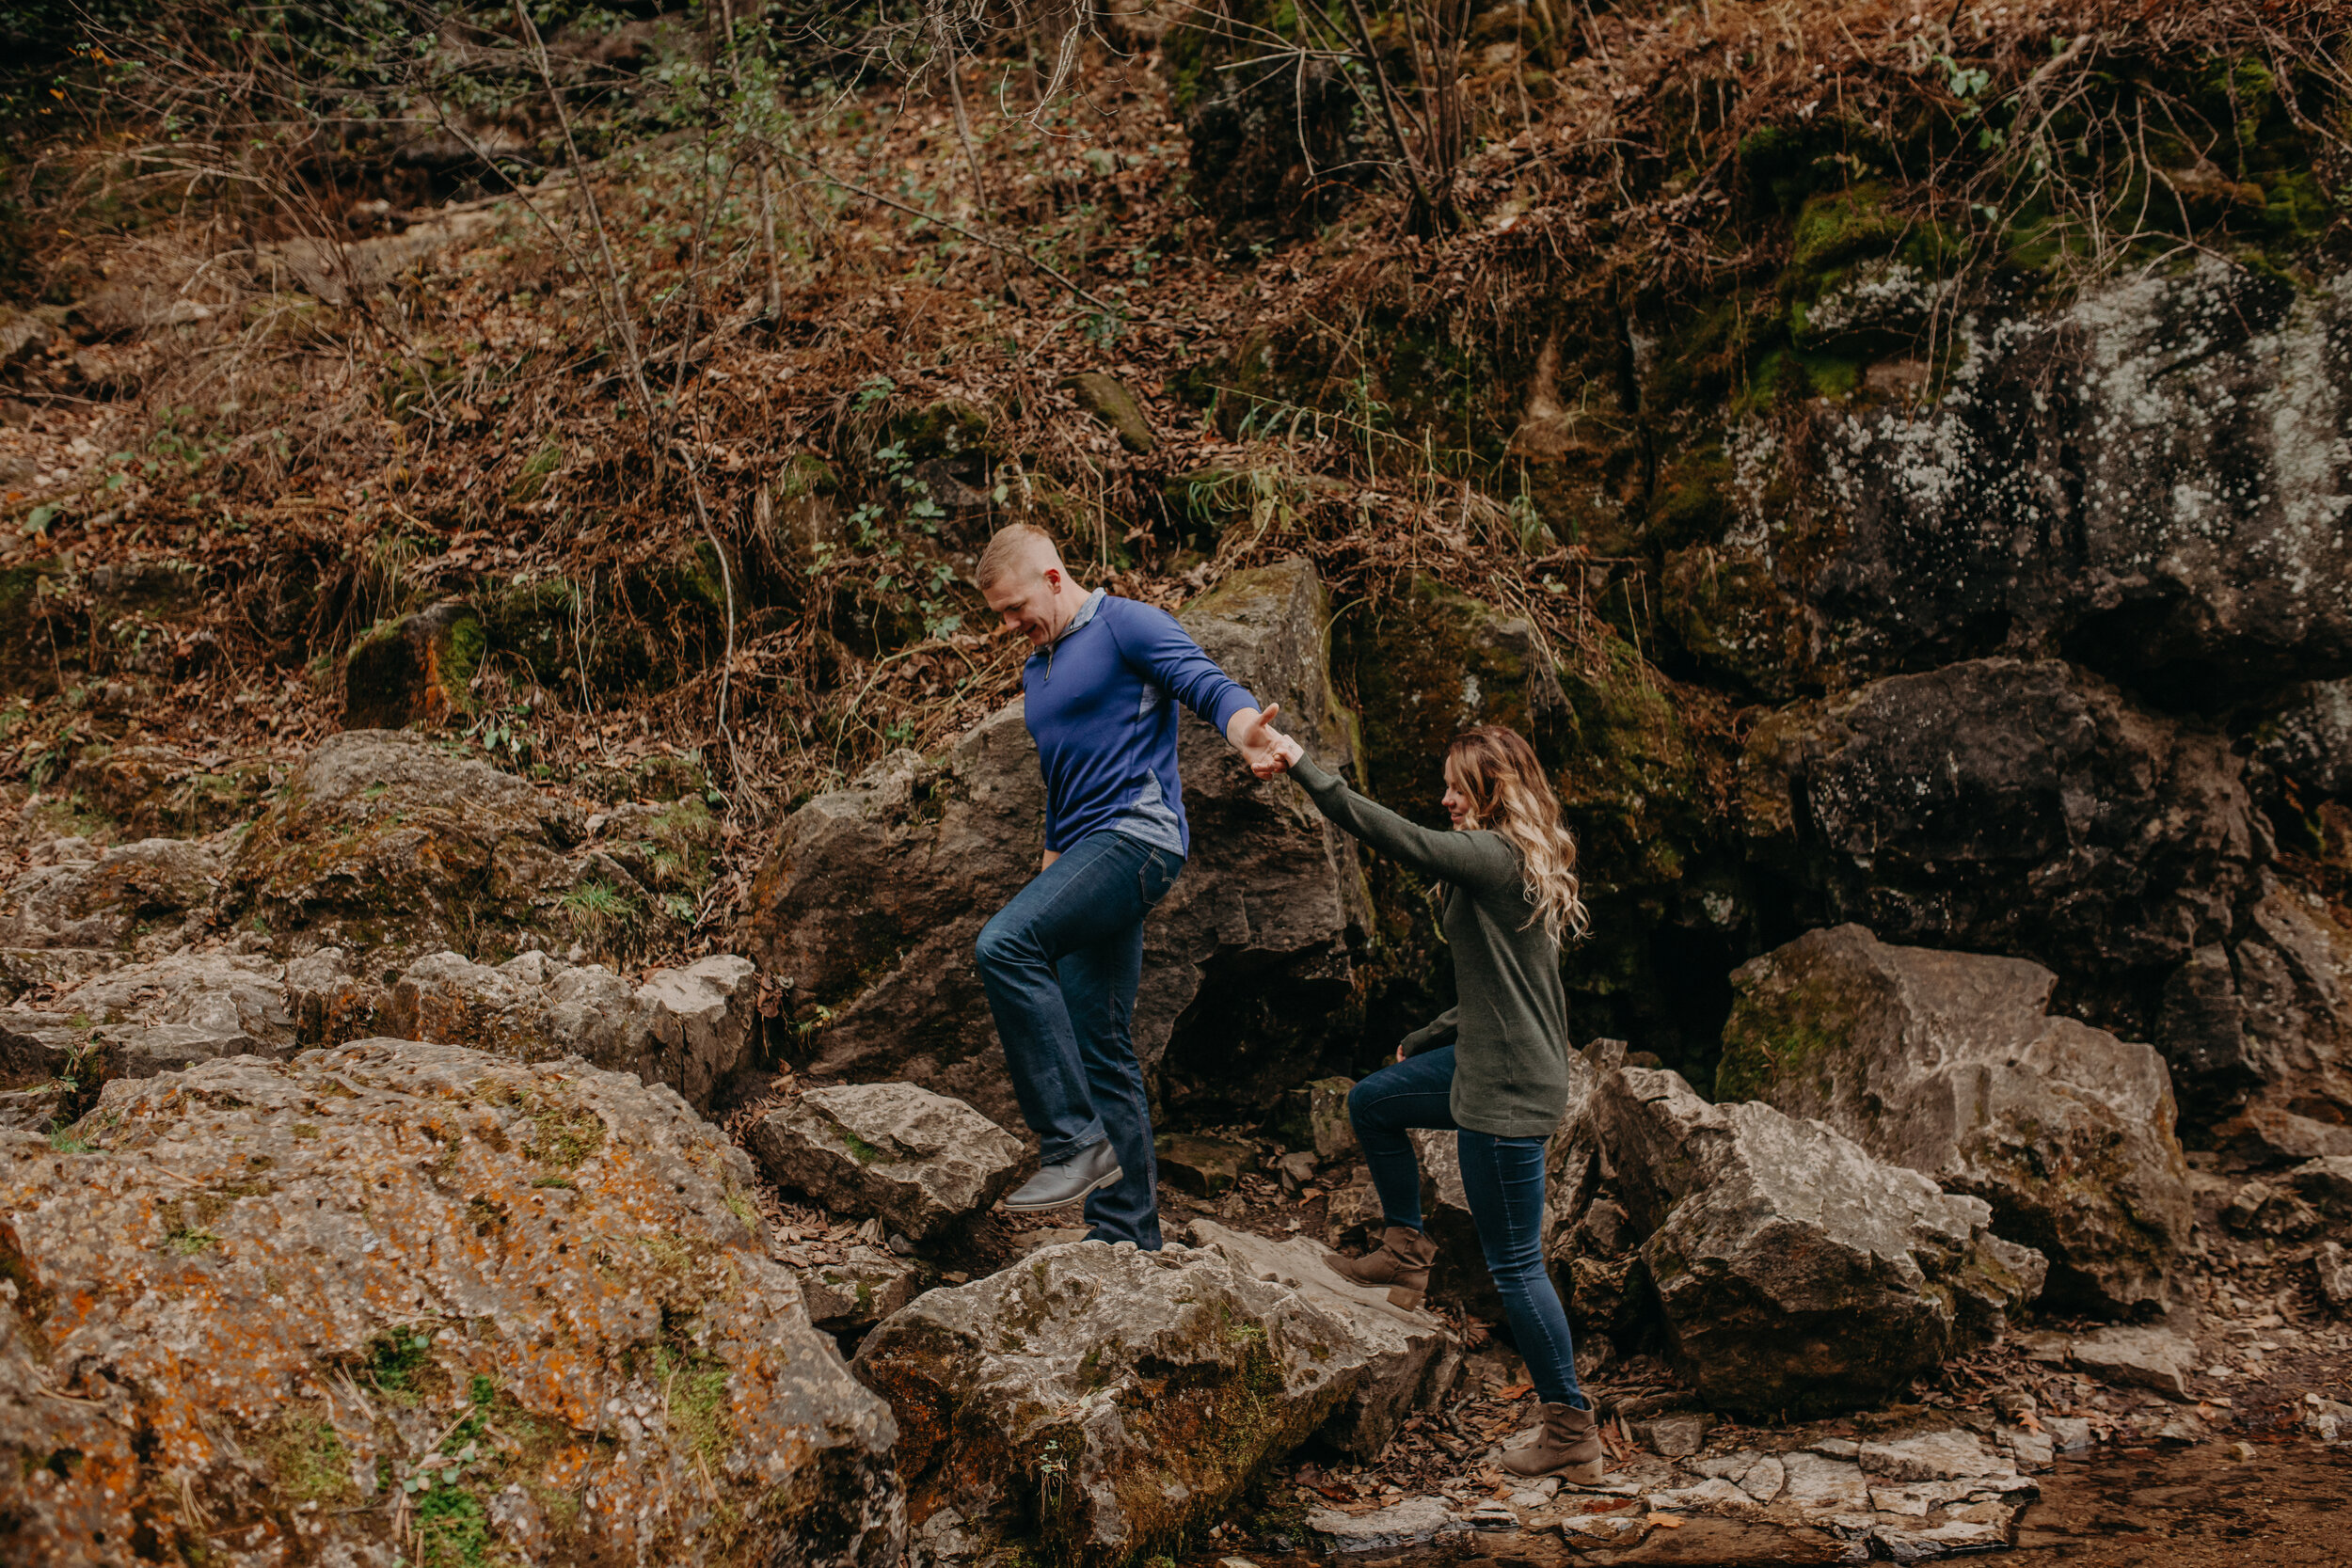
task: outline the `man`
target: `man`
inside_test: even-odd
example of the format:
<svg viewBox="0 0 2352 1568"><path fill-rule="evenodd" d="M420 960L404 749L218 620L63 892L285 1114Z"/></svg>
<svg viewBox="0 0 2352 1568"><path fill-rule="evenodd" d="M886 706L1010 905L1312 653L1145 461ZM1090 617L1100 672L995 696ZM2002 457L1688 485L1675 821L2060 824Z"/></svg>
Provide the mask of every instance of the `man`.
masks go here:
<svg viewBox="0 0 2352 1568"><path fill-rule="evenodd" d="M1140 976L1143 921L1180 874L1190 849L1176 756L1177 701L1220 730L1262 779L1279 770L1278 737L1249 694L1222 672L1166 611L1076 583L1043 531L1014 524L993 536L978 564L978 585L991 610L1036 648L1024 669L1025 721L1037 744L1048 799L1041 871L981 930L975 952L1024 1117L1041 1141L1041 1170L1005 1201L1009 1210L1036 1212L1085 1201L1090 1239L1159 1249L1155 1167L1147 1098L1130 1028Z"/></svg>

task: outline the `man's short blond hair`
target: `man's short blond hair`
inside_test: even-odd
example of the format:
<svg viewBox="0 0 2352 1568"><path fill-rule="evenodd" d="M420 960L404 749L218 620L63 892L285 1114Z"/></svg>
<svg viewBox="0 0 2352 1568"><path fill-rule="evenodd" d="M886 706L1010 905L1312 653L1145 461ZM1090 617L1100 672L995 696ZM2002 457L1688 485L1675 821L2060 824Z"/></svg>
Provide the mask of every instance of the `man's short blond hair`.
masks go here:
<svg viewBox="0 0 2352 1568"><path fill-rule="evenodd" d="M1014 523L998 530L986 545L977 567L977 585L984 592L995 582L1029 562L1036 562L1041 574L1046 565L1059 563L1058 550L1050 535L1038 527L1025 523Z"/></svg>

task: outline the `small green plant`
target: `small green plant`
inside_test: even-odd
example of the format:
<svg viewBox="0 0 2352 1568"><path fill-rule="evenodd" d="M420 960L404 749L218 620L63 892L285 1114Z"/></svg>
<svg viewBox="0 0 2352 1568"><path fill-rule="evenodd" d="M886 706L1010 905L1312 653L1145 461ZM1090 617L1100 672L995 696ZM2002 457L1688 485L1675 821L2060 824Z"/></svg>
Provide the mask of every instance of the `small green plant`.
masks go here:
<svg viewBox="0 0 2352 1568"><path fill-rule="evenodd" d="M210 1231L183 1225L168 1232L166 1237L166 1247L183 1257L195 1256L217 1244L220 1239Z"/></svg>
<svg viewBox="0 0 2352 1568"><path fill-rule="evenodd" d="M430 1365L431 1334L421 1329L397 1329L370 1342L366 1372L373 1386L387 1394L414 1396L417 1378Z"/></svg>
<svg viewBox="0 0 2352 1568"><path fill-rule="evenodd" d="M260 1444L281 1494L296 1502L326 1501L342 1497L350 1486L348 1453L331 1422L324 1417L306 1417L288 1412L267 1431Z"/></svg>
<svg viewBox="0 0 2352 1568"><path fill-rule="evenodd" d="M559 903L578 939L591 947L601 945L612 936L634 927L642 914L634 901L607 882L592 880L580 883L565 894Z"/></svg>
<svg viewBox="0 0 2352 1568"><path fill-rule="evenodd" d="M481 1500L464 1487L445 1485L425 1491L415 1503L416 1534L419 1568L482 1568L491 1560L495 1539Z"/></svg>

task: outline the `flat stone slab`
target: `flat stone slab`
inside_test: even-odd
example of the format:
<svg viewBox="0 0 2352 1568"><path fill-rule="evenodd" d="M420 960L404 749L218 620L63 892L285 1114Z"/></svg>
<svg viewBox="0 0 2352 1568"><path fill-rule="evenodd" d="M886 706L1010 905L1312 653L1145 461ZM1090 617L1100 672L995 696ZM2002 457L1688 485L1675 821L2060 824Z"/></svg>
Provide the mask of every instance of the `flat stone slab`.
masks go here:
<svg viewBox="0 0 2352 1568"><path fill-rule="evenodd" d="M2072 1359L2076 1367L2113 1386L2147 1387L2174 1400L2187 1399L2185 1376L2197 1365L2194 1342L2165 1328L2117 1326L2105 1327L2072 1343Z"/></svg>
<svg viewBox="0 0 2352 1568"><path fill-rule="evenodd" d="M1352 1514L1331 1510L1317 1510L1308 1513L1308 1527L1329 1538L1332 1551L1348 1554L1395 1549L1424 1544L1442 1535L1470 1528L1441 1498L1424 1497L1410 1498L1368 1513Z"/></svg>

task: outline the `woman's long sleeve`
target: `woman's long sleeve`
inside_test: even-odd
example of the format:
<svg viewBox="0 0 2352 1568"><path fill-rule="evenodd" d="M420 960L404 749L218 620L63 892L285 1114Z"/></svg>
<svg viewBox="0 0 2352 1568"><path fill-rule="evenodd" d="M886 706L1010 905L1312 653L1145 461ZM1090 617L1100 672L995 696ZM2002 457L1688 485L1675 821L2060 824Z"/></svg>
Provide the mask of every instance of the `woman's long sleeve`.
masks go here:
<svg viewBox="0 0 2352 1568"><path fill-rule="evenodd" d="M1422 828L1356 792L1309 756L1304 755L1288 769L1326 817L1371 847L1431 877L1480 893L1518 885L1521 876L1516 854L1501 839L1490 833L1438 832Z"/></svg>

